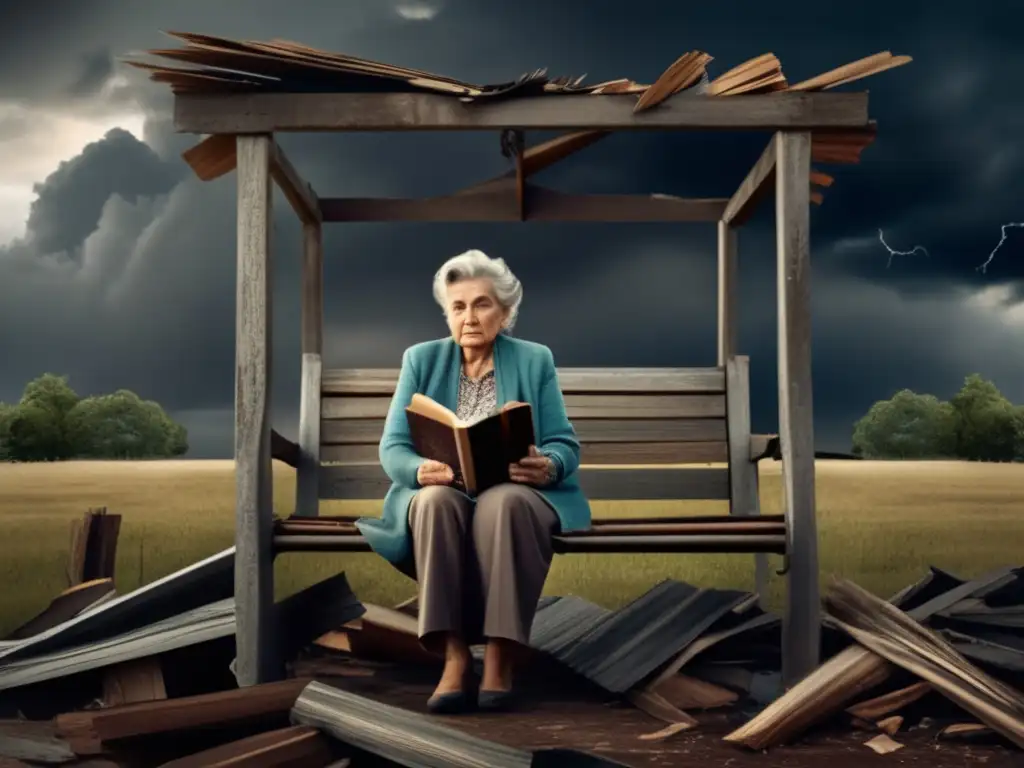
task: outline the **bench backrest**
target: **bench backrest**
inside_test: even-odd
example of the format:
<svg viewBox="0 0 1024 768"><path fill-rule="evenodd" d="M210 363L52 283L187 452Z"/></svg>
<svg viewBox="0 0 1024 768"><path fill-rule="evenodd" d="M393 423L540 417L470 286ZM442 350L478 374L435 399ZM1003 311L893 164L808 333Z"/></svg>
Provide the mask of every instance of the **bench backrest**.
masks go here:
<svg viewBox="0 0 1024 768"><path fill-rule="evenodd" d="M749 457L750 428L747 359L731 358L727 367L656 369L630 368L599 369L565 368L557 370L569 418L581 443L580 483L590 499L730 499L729 455ZM318 491L320 499L381 499L391 484L378 463L378 445L398 375L398 369L326 369L320 378L320 461ZM725 463L717 467L688 467L684 465Z"/></svg>

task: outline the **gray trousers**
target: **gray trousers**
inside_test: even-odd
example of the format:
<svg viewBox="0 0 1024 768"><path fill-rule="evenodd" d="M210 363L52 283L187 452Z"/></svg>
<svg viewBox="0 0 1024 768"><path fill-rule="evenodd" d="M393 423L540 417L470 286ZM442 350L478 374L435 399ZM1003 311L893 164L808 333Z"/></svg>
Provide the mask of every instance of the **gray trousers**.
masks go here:
<svg viewBox="0 0 1024 768"><path fill-rule="evenodd" d="M508 483L492 487L478 496L475 505L467 496L447 486L427 486L418 491L410 505L409 516L419 593L419 637L428 651L443 652L443 633L455 633L472 645L493 637L527 644L534 616L552 560L552 536L560 525L555 511L537 491L523 484Z"/></svg>

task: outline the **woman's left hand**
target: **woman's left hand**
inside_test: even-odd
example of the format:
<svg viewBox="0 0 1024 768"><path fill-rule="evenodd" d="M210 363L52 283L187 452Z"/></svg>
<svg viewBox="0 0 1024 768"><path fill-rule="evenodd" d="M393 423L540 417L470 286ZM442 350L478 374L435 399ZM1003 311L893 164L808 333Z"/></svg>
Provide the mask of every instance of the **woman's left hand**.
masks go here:
<svg viewBox="0 0 1024 768"><path fill-rule="evenodd" d="M529 455L523 458L519 462L511 464L509 468L510 479L514 482L538 486L545 486L550 483L554 475L554 464L552 459L540 453L534 445L529 447Z"/></svg>

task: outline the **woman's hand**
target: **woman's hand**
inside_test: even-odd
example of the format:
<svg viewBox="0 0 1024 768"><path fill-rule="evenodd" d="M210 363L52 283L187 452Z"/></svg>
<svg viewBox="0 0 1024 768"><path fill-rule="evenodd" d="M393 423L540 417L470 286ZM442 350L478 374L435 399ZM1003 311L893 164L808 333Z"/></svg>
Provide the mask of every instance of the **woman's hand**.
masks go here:
<svg viewBox="0 0 1024 768"><path fill-rule="evenodd" d="M451 485L455 479L453 470L445 463L428 459L419 465L417 472L417 481L421 486L436 485Z"/></svg>
<svg viewBox="0 0 1024 768"><path fill-rule="evenodd" d="M541 454L536 447L531 445L529 449L529 455L509 466L510 479L514 482L527 484L540 487L548 485L552 482L555 476L555 467L552 459Z"/></svg>

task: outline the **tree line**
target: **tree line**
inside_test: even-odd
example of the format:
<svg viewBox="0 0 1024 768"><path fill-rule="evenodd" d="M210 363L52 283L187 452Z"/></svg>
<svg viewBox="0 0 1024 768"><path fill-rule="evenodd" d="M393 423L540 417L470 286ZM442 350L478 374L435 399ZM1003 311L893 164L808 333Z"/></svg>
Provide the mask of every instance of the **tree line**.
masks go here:
<svg viewBox="0 0 1024 768"><path fill-rule="evenodd" d="M27 384L18 404L0 403L0 461L32 462L77 459L143 459L181 456L188 451L187 429L171 419L158 403L142 399L134 392L122 389L110 394L80 398L70 386L66 377L47 373Z"/></svg>
<svg viewBox="0 0 1024 768"><path fill-rule="evenodd" d="M992 382L975 373L966 378L962 389L947 402L929 394L921 394L905 389L898 392L890 399L876 402L854 426L853 439L853 453L867 459L955 459L999 462L1024 461L1024 406L1011 403Z"/></svg>

